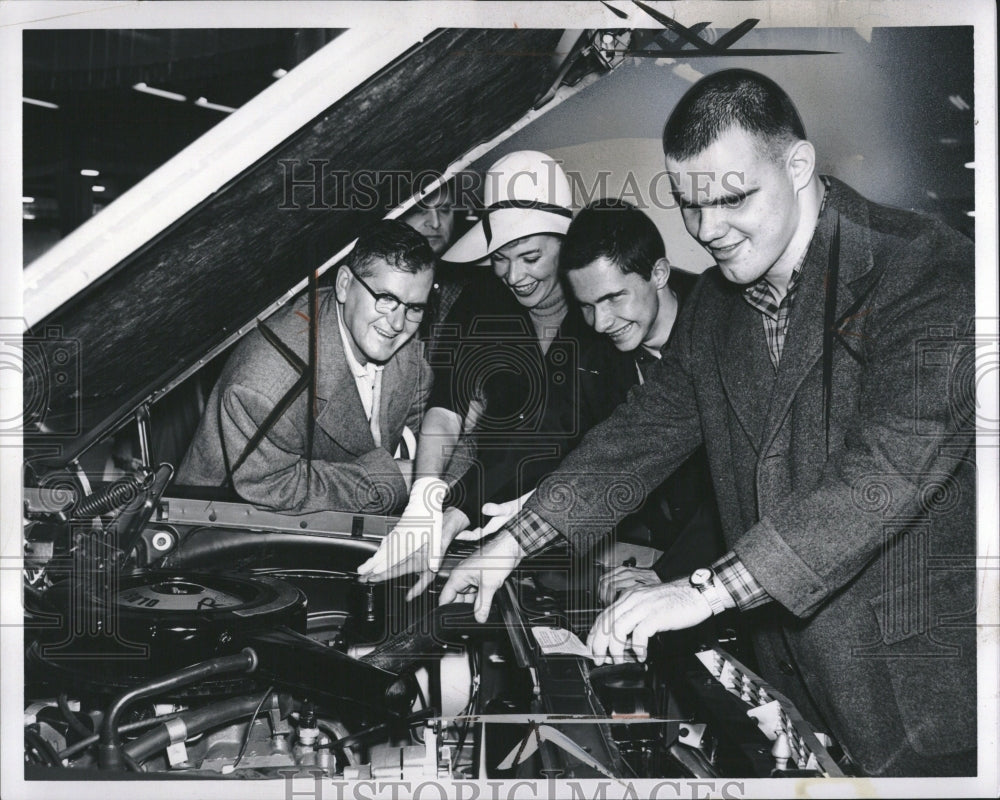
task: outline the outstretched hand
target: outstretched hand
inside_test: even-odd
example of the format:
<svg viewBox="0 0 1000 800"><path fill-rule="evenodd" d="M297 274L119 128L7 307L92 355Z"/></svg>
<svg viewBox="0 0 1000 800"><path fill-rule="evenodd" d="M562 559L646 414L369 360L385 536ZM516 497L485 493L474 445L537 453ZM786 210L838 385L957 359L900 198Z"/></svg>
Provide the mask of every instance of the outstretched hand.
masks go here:
<svg viewBox="0 0 1000 800"><path fill-rule="evenodd" d="M410 601L422 594L433 582L437 573L430 569L427 547L412 555L406 564L406 569L393 574L402 574L419 572L420 576L415 584L410 588L405 597L405 601ZM441 543L445 551L457 534L467 528L469 524L469 520L465 513L457 508L450 508L444 511Z"/></svg>
<svg viewBox="0 0 1000 800"><path fill-rule="evenodd" d="M397 560L389 567L362 577L363 582L375 583L414 573L421 575L404 598L408 601L422 594L433 582L437 572L430 570L429 561L430 547L425 543L401 560ZM457 533L467 527L469 523L467 516L457 508L449 508L444 512L440 540L441 546L446 550Z"/></svg>
<svg viewBox="0 0 1000 800"><path fill-rule="evenodd" d="M598 586L598 596L602 604L609 605L614 601L619 594L641 586L650 586L660 584L661 580L653 569L621 566L605 571L600 580Z"/></svg>
<svg viewBox="0 0 1000 800"><path fill-rule="evenodd" d="M649 638L657 632L694 627L712 616L712 610L706 598L684 579L675 582L635 588L627 592L598 616L588 636L587 643L593 653L595 665L600 665L606 662L621 663L631 659L625 652L630 649L637 661L645 661Z"/></svg>
<svg viewBox="0 0 1000 800"><path fill-rule="evenodd" d="M513 517L520 511L526 501L533 495L535 490L533 489L516 499L500 503L486 502L482 507L482 514L491 518L483 526L467 531L462 532L459 537L462 540L480 540L500 529Z"/></svg>
<svg viewBox="0 0 1000 800"><path fill-rule="evenodd" d="M483 623L488 618L494 595L525 556L525 552L511 534L503 532L482 547L479 553L471 555L461 562L452 572L439 597L439 605L455 602L475 602L474 614L477 621Z"/></svg>
<svg viewBox="0 0 1000 800"><path fill-rule="evenodd" d="M358 567L358 574L364 580L372 582L382 581L396 575L414 571L412 557L424 550L427 567L433 572L438 572L445 551L450 541L443 542L443 503L448 488L446 483L438 478L424 477L414 482L406 508L392 531L384 538L375 554ZM410 569L401 569L403 564L412 564Z"/></svg>

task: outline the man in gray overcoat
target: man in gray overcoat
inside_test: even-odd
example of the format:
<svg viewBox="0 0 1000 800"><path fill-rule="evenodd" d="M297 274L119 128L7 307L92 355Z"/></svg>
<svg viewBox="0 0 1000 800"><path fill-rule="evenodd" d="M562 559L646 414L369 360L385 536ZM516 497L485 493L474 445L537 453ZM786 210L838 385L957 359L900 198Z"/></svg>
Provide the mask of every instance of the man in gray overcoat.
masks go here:
<svg viewBox="0 0 1000 800"><path fill-rule="evenodd" d="M658 631L690 627L730 607L747 612L762 676L789 697L817 728L833 735L863 774L875 776L968 775L976 773L976 714L974 378L974 248L969 240L932 218L871 203L836 179L817 175L815 151L789 98L779 86L755 72L733 69L705 77L691 88L672 113L663 133L666 164L687 229L718 262L702 276L685 306L663 359L606 422L594 428L497 537L453 571L439 600L475 599L477 618L484 620L495 592L520 560L560 536L583 549L608 531L700 445L705 444L729 552L684 580L633 589L601 613L587 639L596 661L645 658L648 638Z"/></svg>

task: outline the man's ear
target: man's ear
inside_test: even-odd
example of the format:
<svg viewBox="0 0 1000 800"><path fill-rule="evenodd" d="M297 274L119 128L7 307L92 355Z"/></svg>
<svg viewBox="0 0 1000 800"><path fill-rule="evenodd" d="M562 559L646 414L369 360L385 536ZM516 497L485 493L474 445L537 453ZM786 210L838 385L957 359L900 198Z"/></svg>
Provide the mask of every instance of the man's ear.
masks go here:
<svg viewBox="0 0 1000 800"><path fill-rule="evenodd" d="M660 258L654 264L651 271L651 280L658 291L666 286L670 275L671 266L666 258Z"/></svg>
<svg viewBox="0 0 1000 800"><path fill-rule="evenodd" d="M338 269L335 281L335 291L338 302L342 304L346 302L347 292L350 285L351 277L350 272L346 265L340 265Z"/></svg>
<svg viewBox="0 0 1000 800"><path fill-rule="evenodd" d="M792 181L795 192L801 191L809 184L813 177L816 166L816 157L814 145L805 140L798 140L789 150L786 157L786 168Z"/></svg>

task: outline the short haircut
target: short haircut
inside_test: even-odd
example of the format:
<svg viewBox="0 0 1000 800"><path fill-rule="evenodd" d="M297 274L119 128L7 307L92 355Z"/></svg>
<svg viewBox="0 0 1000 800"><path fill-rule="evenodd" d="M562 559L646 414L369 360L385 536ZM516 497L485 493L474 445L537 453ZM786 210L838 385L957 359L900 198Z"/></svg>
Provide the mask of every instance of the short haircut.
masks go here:
<svg viewBox="0 0 1000 800"><path fill-rule="evenodd" d="M664 128L662 143L665 156L678 160L686 160L705 150L727 131L735 127L755 135L766 145L764 155L775 161L781 160L790 145L797 141L806 139L805 129L797 110L786 92L772 80L761 74L746 69L732 69L715 73L702 78L688 90L671 113Z"/></svg>
<svg viewBox="0 0 1000 800"><path fill-rule="evenodd" d="M665 256L664 242L655 224L650 217L626 201L617 199L601 199L588 204L573 220L563 240L559 264L561 269L566 271L584 268L603 256L614 264L625 274L637 273L647 281L651 279L654 264Z"/></svg>
<svg viewBox="0 0 1000 800"><path fill-rule="evenodd" d="M415 274L434 267L435 259L430 246L425 237L406 224L396 219L380 221L362 231L345 264L361 278L372 274L372 267L375 261L380 259L385 261L394 269Z"/></svg>

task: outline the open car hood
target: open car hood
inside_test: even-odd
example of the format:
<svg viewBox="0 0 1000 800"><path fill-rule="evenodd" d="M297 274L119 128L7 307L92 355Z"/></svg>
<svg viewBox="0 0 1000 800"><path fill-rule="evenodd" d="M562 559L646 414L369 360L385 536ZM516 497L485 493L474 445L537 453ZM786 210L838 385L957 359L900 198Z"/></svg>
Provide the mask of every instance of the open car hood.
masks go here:
<svg viewBox="0 0 1000 800"><path fill-rule="evenodd" d="M441 174L471 149L510 127L551 87L560 65L556 55L564 30L456 30L444 29L424 35L300 127L112 263L82 266L114 215L103 211L25 271L26 340L40 343L38 363L24 371L25 416L43 421L25 434L25 457L37 466L65 464L120 423L143 402L152 399L228 340L249 330L255 319L301 284L307 275L349 245L362 227L374 223L390 210L378 181L338 181L329 175L392 174L398 182L394 195L397 204L413 193L410 177L426 171ZM143 203L172 203L187 179L169 179L186 150L124 196L146 194ZM256 131L243 116L248 103L202 139L222 128L252 138ZM288 196L290 180L308 181L314 170L329 174L320 196L309 185ZM127 220L118 220L118 232L105 230L104 239L128 233ZM166 185L166 190L150 199L148 189ZM342 47L346 33L323 49ZM266 92L280 91L287 77Z"/></svg>

